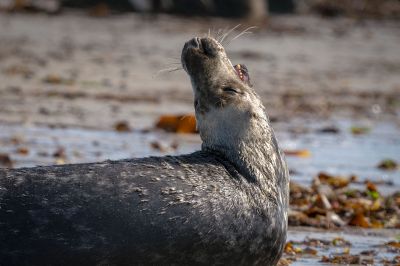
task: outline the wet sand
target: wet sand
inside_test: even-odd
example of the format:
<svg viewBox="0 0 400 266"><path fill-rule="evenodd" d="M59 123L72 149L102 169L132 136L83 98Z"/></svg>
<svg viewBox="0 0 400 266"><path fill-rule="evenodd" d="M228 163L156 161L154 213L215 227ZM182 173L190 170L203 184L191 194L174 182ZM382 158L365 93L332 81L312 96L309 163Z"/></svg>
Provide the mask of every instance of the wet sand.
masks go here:
<svg viewBox="0 0 400 266"><path fill-rule="evenodd" d="M398 235L400 231L398 230L354 229L337 231L331 230L321 230L302 227L293 227L289 229L288 236L288 241L293 241L296 247L306 250L308 248L317 251L317 254L308 254L298 257L293 263L289 264L293 266L314 265L318 266L327 265L397 265L394 263L383 262L384 260L391 261L396 253L385 245L388 241L394 239L393 235ZM343 263L336 263L332 264L320 261L323 256L329 257L335 254L345 254L354 255L364 254L359 257L364 263L351 264ZM324 245L304 244L300 242L312 242L316 243L324 241L335 243L335 240L342 241L342 240L350 242L343 245L335 244L328 246ZM372 263L367 264L365 261L372 259ZM283 256L288 259L292 256L287 255ZM371 251L374 251L374 254L370 255Z"/></svg>
<svg viewBox="0 0 400 266"><path fill-rule="evenodd" d="M217 30L236 25L242 21L185 19L163 16L157 18L134 15L113 16L106 18L91 18L79 13L69 13L58 16L19 14L1 14L0 19L0 67L1 71L0 122L25 123L110 129L116 120L126 120L136 129L149 127L160 114L192 112L192 94L188 78L182 70L157 75L160 70L179 67L180 52L184 42L194 36L207 34L209 27L215 36ZM229 36L226 43L228 54L234 63L246 64L255 87L265 103L270 116L275 119L285 120L299 116L310 116L329 117L333 114L348 117L369 117L379 119L386 118L398 122L400 103L400 54L398 48L400 41L400 28L398 23L389 21L360 21L348 19L326 20L310 17L284 17L271 18L268 25L229 43Z"/></svg>

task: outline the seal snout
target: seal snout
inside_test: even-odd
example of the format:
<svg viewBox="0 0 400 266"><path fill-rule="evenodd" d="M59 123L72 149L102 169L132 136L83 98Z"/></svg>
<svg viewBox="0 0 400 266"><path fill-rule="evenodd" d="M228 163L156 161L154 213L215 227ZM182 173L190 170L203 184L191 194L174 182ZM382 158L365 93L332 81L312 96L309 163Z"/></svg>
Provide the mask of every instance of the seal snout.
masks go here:
<svg viewBox="0 0 400 266"><path fill-rule="evenodd" d="M194 68L198 70L201 65L208 64L212 65L217 63L223 56L218 56L224 54L225 52L221 44L213 38L209 37L200 38L202 37L195 37L186 42L183 48L181 56L181 60L183 68L187 71L191 72L196 71L192 68Z"/></svg>
<svg viewBox="0 0 400 266"><path fill-rule="evenodd" d="M196 37L185 43L183 50L183 52L190 50L194 50L200 54L210 57L212 57L216 56L219 51L221 51L219 43L214 39L209 37L204 38Z"/></svg>
<svg viewBox="0 0 400 266"><path fill-rule="evenodd" d="M209 57L215 57L217 56L219 52L223 52L223 48L222 47L215 39L208 37L200 39L198 38L201 44L200 46L202 49L203 54Z"/></svg>
<svg viewBox="0 0 400 266"><path fill-rule="evenodd" d="M189 49L201 49L202 47L201 48L202 44L201 39L202 38L196 37L194 38L193 38L185 43L183 50L183 51L187 51Z"/></svg>
<svg viewBox="0 0 400 266"><path fill-rule="evenodd" d="M193 47L195 47L201 49L202 43L201 38L197 37L194 38L190 41L189 41Z"/></svg>

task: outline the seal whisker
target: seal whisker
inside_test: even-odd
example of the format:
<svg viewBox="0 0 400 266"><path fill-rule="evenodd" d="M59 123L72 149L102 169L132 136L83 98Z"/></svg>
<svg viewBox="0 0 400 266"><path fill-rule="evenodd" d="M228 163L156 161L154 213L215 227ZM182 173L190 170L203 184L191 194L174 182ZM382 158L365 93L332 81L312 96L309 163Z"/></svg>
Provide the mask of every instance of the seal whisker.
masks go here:
<svg viewBox="0 0 400 266"><path fill-rule="evenodd" d="M220 32L221 32L221 31L220 27L216 32L215 35L215 39L218 40Z"/></svg>
<svg viewBox="0 0 400 266"><path fill-rule="evenodd" d="M219 42L222 44L222 43L226 37L236 29L242 25L240 24L237 25L231 29L226 33L224 34Z"/></svg>
<svg viewBox="0 0 400 266"><path fill-rule="evenodd" d="M212 30L209 37L217 39L215 38L217 38L216 31L217 30L213 29Z"/></svg>
<svg viewBox="0 0 400 266"><path fill-rule="evenodd" d="M179 59L177 58L169 58L171 59L164 64L162 65L164 66L177 65L181 65L181 61L179 57Z"/></svg>
<svg viewBox="0 0 400 266"><path fill-rule="evenodd" d="M177 70L182 68L182 63L180 62L172 62L170 63L164 64L160 67L163 67L155 73L157 73L162 72L160 73L166 72L170 72L168 71L173 70L177 69Z"/></svg>
<svg viewBox="0 0 400 266"><path fill-rule="evenodd" d="M219 28L216 34L216 38L215 39L219 42L220 42L220 38L221 39L224 32L226 28L224 29Z"/></svg>
<svg viewBox="0 0 400 266"><path fill-rule="evenodd" d="M223 36L228 29L228 27L226 27L222 28L224 29L220 28L217 33L218 35L218 40L217 38L218 42L222 43L221 42L221 40Z"/></svg>
<svg viewBox="0 0 400 266"><path fill-rule="evenodd" d="M173 60L177 60L177 62L180 62L180 57L170 57L167 59Z"/></svg>
<svg viewBox="0 0 400 266"><path fill-rule="evenodd" d="M153 76L153 78L155 78L160 75L165 73L169 73L181 70L183 70L183 68L181 67L172 67L174 68L170 68L162 69L156 72Z"/></svg>
<svg viewBox="0 0 400 266"><path fill-rule="evenodd" d="M175 65L181 65L181 62L174 62L166 64L166 66Z"/></svg>
<svg viewBox="0 0 400 266"><path fill-rule="evenodd" d="M178 68L168 70L167 72L169 73L181 70L183 70L183 68L182 67L178 67Z"/></svg>
<svg viewBox="0 0 400 266"><path fill-rule="evenodd" d="M250 27L249 27L244 30L240 33L238 34L233 38L226 43L226 45L228 45L233 41L237 39L245 34L250 34L254 33L248 30L257 28L256 26L252 26Z"/></svg>

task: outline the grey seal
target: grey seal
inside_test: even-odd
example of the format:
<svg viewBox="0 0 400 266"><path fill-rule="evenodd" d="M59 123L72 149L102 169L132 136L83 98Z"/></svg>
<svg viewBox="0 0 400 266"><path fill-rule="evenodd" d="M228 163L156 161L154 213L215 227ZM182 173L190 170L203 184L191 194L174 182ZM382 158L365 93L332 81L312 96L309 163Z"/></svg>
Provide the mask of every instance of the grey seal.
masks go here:
<svg viewBox="0 0 400 266"><path fill-rule="evenodd" d="M275 265L281 256L286 241L289 182L288 170L265 111L260 99L250 84L247 68L240 65L233 66L228 58L222 45L213 38L193 38L184 45L181 58L183 67L190 77L193 89L197 123L202 141L202 150L188 155L144 158L85 164L0 170L0 265L250 265Z"/></svg>

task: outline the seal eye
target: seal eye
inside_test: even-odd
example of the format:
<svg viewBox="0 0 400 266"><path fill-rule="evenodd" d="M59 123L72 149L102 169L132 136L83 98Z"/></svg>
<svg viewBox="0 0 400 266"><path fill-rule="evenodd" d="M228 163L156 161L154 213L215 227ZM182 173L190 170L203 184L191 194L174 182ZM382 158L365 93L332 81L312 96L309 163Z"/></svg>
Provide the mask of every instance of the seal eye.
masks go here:
<svg viewBox="0 0 400 266"><path fill-rule="evenodd" d="M235 89L231 87L225 87L224 86L223 91L228 93L235 94L239 93L238 90Z"/></svg>

